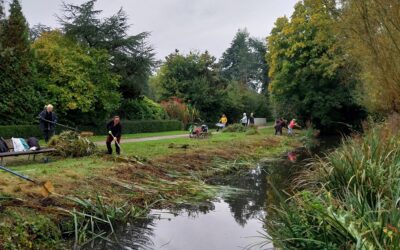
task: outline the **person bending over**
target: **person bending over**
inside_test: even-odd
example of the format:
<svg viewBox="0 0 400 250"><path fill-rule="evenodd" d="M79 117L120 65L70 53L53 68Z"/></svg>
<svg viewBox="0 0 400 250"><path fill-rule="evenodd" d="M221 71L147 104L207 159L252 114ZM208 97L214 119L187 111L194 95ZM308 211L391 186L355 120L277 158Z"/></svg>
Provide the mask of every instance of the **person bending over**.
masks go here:
<svg viewBox="0 0 400 250"><path fill-rule="evenodd" d="M122 133L122 127L120 121L120 117L118 116L114 116L113 120L110 121L107 125L107 129L109 133L107 139L106 143L108 151L108 154L112 154L112 148L111 144L114 140L115 142L116 153L119 155L120 153L120 146L119 146Z"/></svg>

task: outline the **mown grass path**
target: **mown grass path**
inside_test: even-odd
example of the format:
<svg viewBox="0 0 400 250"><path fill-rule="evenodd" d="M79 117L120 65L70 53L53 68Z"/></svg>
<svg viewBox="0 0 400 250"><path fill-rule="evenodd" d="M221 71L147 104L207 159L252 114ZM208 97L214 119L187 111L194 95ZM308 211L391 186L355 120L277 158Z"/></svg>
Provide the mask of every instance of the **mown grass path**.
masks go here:
<svg viewBox="0 0 400 250"><path fill-rule="evenodd" d="M133 138L123 139L123 136L120 144L131 143L140 142L151 141L155 141L169 139L186 138L188 137L188 133L186 133L184 134L169 135L157 136L145 137L137 138ZM97 140L95 142L95 144L100 146L103 145L103 146L106 145L105 140L101 141L97 141ZM261 126L257 128L259 129L263 129L268 128L273 126ZM218 132L212 132L215 133L220 133ZM98 136L99 137L98 135L96 138L97 139ZM104 138L106 137L105 135Z"/></svg>

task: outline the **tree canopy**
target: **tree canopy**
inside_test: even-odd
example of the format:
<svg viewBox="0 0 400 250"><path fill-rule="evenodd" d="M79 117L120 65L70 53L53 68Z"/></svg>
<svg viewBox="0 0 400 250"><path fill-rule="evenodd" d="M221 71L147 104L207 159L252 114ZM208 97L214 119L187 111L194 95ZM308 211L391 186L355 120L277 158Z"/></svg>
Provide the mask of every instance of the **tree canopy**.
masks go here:
<svg viewBox="0 0 400 250"><path fill-rule="evenodd" d="M231 81L235 81L247 86L257 91L264 87L268 82L268 78L267 74L268 70L268 66L265 59L266 47L264 42L254 38L252 38L246 29L242 30L238 30L230 46L223 54L220 63L222 76Z"/></svg>
<svg viewBox="0 0 400 250"><path fill-rule="evenodd" d="M84 47L76 43L68 37L63 36L60 31L51 31L43 34L34 42L33 47L36 51L39 74L39 81L41 84L41 91L44 95L47 103L51 103L57 106L57 112L70 117L70 120L80 123L86 123L104 119L114 111L119 108L120 102L120 95L118 92L119 76L111 71L110 57L107 51ZM80 114L84 114L85 120Z"/></svg>
<svg viewBox="0 0 400 250"><path fill-rule="evenodd" d="M80 5L68 4L64 3L63 6L64 15L58 18L66 35L75 39L83 45L92 48L107 50L111 56L110 60L113 66L113 71L121 76L120 91L125 99L135 98L148 92L148 79L155 62L153 49L148 45L146 41L149 35L149 32L143 32L136 35L128 35L128 30L130 27L126 13L121 9L112 16L101 19L99 16L103 11L95 9L95 4L98 0L90 0Z"/></svg>
<svg viewBox="0 0 400 250"><path fill-rule="evenodd" d="M167 99L173 97L177 97L196 107L201 113L202 117L208 121L216 121L223 112L228 116L230 122L236 122L244 112L254 112L259 116L265 117L268 113L268 109L266 99L264 95L258 93L242 83L224 78L221 73L219 64L215 63L216 59L207 52L203 53L192 52L187 55L183 55L178 52L175 52L167 57L165 62L161 67L153 81L153 88L156 88L162 99Z"/></svg>
<svg viewBox="0 0 400 250"><path fill-rule="evenodd" d="M221 112L222 91L225 83L221 79L218 73L218 66L215 61L217 60L207 52L201 53L192 52L187 55L183 55L177 52L168 56L165 63L161 67L155 79L157 85L161 86L161 99L168 99L171 97L178 97L190 103L200 110L205 117L215 116L215 112Z"/></svg>
<svg viewBox="0 0 400 250"><path fill-rule="evenodd" d="M318 128L329 129L340 126L340 124L357 122L364 114L353 98L352 92L355 88L357 81L348 71L352 66L352 62L346 59L346 55L338 42L333 26L338 22L335 1L305 0L297 4L291 19L284 17L277 20L271 34L268 39L268 53L267 58L270 67L269 74L271 81L269 87L272 101L276 109L277 115L300 118L304 121L310 121Z"/></svg>
<svg viewBox="0 0 400 250"><path fill-rule="evenodd" d="M357 58L357 62L361 69L360 77L362 84L360 88L361 92L359 95L362 104L366 106L368 110L374 113L387 114L394 112L400 113L400 99L398 98L400 94L400 17L399 13L400 7L400 2L396 0L372 0L368 1L358 0L343 0L343 17L340 26L342 33L342 42L347 45L346 47L353 58Z"/></svg>

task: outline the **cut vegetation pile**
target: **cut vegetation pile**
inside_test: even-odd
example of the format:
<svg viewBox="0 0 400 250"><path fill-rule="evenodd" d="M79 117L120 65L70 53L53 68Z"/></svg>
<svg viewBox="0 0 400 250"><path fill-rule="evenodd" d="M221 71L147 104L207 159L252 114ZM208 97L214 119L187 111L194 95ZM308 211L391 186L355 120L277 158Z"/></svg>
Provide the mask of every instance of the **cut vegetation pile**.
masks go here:
<svg viewBox="0 0 400 250"><path fill-rule="evenodd" d="M230 125L224 129L223 128L223 132L233 132L246 133L246 135L254 135L259 134L258 128L256 126L252 125L248 126L244 126L241 124L234 124Z"/></svg>
<svg viewBox="0 0 400 250"><path fill-rule="evenodd" d="M63 157L78 157L89 156L95 153L96 149L96 145L87 138L82 136L78 133L73 131L65 131L59 135L53 136L49 143L49 146L55 148L57 154Z"/></svg>

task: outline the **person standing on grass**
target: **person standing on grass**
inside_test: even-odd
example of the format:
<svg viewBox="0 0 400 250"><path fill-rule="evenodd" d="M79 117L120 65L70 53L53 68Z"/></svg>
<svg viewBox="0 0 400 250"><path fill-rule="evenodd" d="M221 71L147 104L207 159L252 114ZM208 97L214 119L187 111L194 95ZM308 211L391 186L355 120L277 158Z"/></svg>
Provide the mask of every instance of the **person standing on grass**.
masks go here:
<svg viewBox="0 0 400 250"><path fill-rule="evenodd" d="M288 135L291 135L289 136L293 135L293 129L296 127L301 127L297 124L296 119L292 119L290 123L289 122L288 131Z"/></svg>
<svg viewBox="0 0 400 250"><path fill-rule="evenodd" d="M254 125L255 123L254 113L251 113L249 119L248 118L249 125Z"/></svg>
<svg viewBox="0 0 400 250"><path fill-rule="evenodd" d="M46 144L51 138L54 134L55 130L55 126L57 122L57 117L55 113L53 111L53 105L49 104L47 105L46 105L44 109L38 116L40 124L40 129L43 133Z"/></svg>
<svg viewBox="0 0 400 250"><path fill-rule="evenodd" d="M111 144L114 140L115 142L116 152L118 156L120 153L120 146L119 146L122 133L122 128L119 116L114 116L113 120L112 120L107 124L108 136L106 142L108 153L108 154L112 154L112 148Z"/></svg>
<svg viewBox="0 0 400 250"><path fill-rule="evenodd" d="M241 120L241 124L244 126L247 126L248 122L247 114L245 113L243 113L243 116Z"/></svg>
<svg viewBox="0 0 400 250"><path fill-rule="evenodd" d="M219 121L219 123L217 125L217 131L218 133L219 129L221 129L225 128L228 120L225 114L223 114Z"/></svg>
<svg viewBox="0 0 400 250"><path fill-rule="evenodd" d="M278 134L282 135L282 119L276 119L274 126L275 130L275 135L279 135Z"/></svg>

